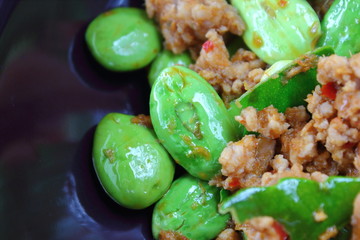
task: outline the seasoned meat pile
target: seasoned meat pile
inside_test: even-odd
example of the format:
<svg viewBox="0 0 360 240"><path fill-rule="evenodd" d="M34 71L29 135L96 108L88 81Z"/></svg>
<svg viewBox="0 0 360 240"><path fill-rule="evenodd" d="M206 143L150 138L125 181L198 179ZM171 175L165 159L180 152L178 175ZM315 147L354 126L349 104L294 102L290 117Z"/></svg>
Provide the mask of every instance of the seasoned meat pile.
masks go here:
<svg viewBox="0 0 360 240"><path fill-rule="evenodd" d="M222 37L215 30L211 30L206 34L207 40L203 45L199 57L194 65L190 66L193 70L197 72L215 88L226 104L242 95L247 90L254 86L259 82L263 72L262 68L266 68L266 64L261 60L252 52L241 48L230 58L229 54Z"/></svg>
<svg viewBox="0 0 360 240"><path fill-rule="evenodd" d="M241 35L245 27L243 22L237 13L235 9L224 0L184 0L180 1L174 0L146 0L146 9L150 18L154 18L159 23L162 34L165 39L165 47L175 53L180 53L188 49L193 50L195 55L198 54L202 44L206 41L205 35L211 28L222 34L229 32L237 35Z"/></svg>
<svg viewBox="0 0 360 240"><path fill-rule="evenodd" d="M310 93L306 100L308 104L307 110L302 106L287 109L285 113L280 113L272 105L260 111L252 107L245 108L236 119L250 131L260 132L260 136L248 135L239 141L230 143L224 150L219 160L222 165L222 176L214 179L210 183L232 190L254 186L264 186L276 184L279 179L286 177L301 177L323 182L329 175L359 176L360 162L360 53L348 58L333 55L328 57L319 58L317 80L323 87L317 86L311 95ZM307 112L311 113L311 117Z"/></svg>

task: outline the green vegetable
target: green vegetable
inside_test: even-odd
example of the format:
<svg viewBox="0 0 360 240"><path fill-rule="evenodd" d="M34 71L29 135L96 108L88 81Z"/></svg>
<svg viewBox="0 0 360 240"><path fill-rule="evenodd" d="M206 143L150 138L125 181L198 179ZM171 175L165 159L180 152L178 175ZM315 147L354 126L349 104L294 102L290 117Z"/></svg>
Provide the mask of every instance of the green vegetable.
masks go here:
<svg viewBox="0 0 360 240"><path fill-rule="evenodd" d="M104 189L116 202L125 207L135 209L139 209L146 208L160 199L170 186L174 175L174 165L172 160L162 145L158 143L154 131L144 126L131 123L132 116L116 113L110 113L103 118L97 126L94 139L93 154L93 162L98 177Z"/></svg>
<svg viewBox="0 0 360 240"><path fill-rule="evenodd" d="M220 171L221 167L218 159L223 149L229 141L235 140L235 128L228 114L224 104L216 92L208 82L202 78L195 72L187 68L180 66L169 67L162 71L152 88L150 98L150 115L154 129L161 142L172 156L176 162L182 166L192 175L201 179L206 180L210 179Z"/></svg>
<svg viewBox="0 0 360 240"><path fill-rule="evenodd" d="M269 216L273 217L284 226L291 240L316 239L330 227L335 226L340 229L349 223L352 214L353 202L356 196L360 191L360 178L338 177L330 177L326 182L320 183L305 179L290 178L281 180L277 185L268 187L261 187L244 189L239 191L221 203L219 209L220 213L226 213L231 212L233 218L236 222L241 223L251 218L263 216ZM315 220L316 213L324 213L326 217L321 220Z"/></svg>
<svg viewBox="0 0 360 240"><path fill-rule="evenodd" d="M232 119L241 114L241 110L249 106L252 106L259 110L272 105L281 112L285 112L286 108L307 104L304 100L307 95L311 93L315 86L319 84L316 79L318 56L327 55L331 55L334 51L328 47L324 47L315 50L314 52L304 55L298 59L294 60L292 64L288 65L284 68L280 68L280 72L275 73L271 76L258 84L252 89L249 90L239 98L231 102L228 111ZM294 68L299 67L299 63L310 67L306 72L300 72L294 76L287 77L287 74ZM239 123L233 120L238 127L237 131L240 137L244 136L247 132L245 128Z"/></svg>
<svg viewBox="0 0 360 240"><path fill-rule="evenodd" d="M159 54L155 59L151 65L151 67L149 73L149 77L148 75L150 85L154 85L153 84L160 74L162 70L169 66L180 65L187 67L192 63L192 60L189 54L190 53L185 52L180 54L175 54L168 50L165 50Z"/></svg>
<svg viewBox="0 0 360 240"><path fill-rule="evenodd" d="M360 33L360 0L335 0L325 15L323 20L321 24L323 32L323 34L319 41L318 46L332 46L334 49L337 55L349 57L354 54L360 52L360 43L359 39Z"/></svg>
<svg viewBox="0 0 360 240"><path fill-rule="evenodd" d="M148 18L146 13L143 9L129 8L116 8L101 14L92 21L87 28L85 36L87 44L92 54L99 63L109 70L118 71L124 71L135 70L143 67L150 63L161 49L161 38L154 23Z"/></svg>
<svg viewBox="0 0 360 240"><path fill-rule="evenodd" d="M208 240L213 239L227 226L227 221L231 219L229 214L221 215L217 212L218 205L220 198L219 192L220 190L213 186L209 186L206 182L193 177L189 175L185 175L174 182L169 190L161 200L155 206L153 214L152 228L154 238L158 239L160 231L174 231L189 239L198 240Z"/></svg>
<svg viewBox="0 0 360 240"><path fill-rule="evenodd" d="M306 0L232 0L232 5L237 8L246 25L246 29L243 35L244 40L248 47L260 57L265 62L272 64L280 60L292 60L313 49L321 33L320 26L320 22L316 13Z"/></svg>

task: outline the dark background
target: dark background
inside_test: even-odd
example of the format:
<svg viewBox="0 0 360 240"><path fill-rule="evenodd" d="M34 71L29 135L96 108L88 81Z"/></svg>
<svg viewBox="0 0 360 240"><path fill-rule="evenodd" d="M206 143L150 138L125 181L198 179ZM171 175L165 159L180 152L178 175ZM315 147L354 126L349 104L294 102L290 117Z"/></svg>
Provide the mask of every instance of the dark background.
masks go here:
<svg viewBox="0 0 360 240"><path fill-rule="evenodd" d="M111 73L103 69L93 60L86 47L84 40L84 32L89 21L105 10L119 6L132 6L143 7L143 1L129 0L0 0L0 239L92 239L96 240L107 239L151 239L151 208L144 211L131 211L118 206L105 194L98 182L92 167L91 151L94 129L101 118L109 112L120 112L130 114L148 114L148 103L149 89L146 76L147 70L125 73Z"/></svg>

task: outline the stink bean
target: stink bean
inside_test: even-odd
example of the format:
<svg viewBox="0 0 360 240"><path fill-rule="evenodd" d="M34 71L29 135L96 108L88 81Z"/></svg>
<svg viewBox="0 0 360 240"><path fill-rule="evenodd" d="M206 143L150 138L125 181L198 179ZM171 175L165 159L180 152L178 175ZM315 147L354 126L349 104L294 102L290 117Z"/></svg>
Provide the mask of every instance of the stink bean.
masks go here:
<svg viewBox="0 0 360 240"><path fill-rule="evenodd" d="M218 205L220 201L220 190L214 186L209 186L207 182L201 180L188 175L186 175L181 177L174 182L169 190L159 202L155 206L153 214L152 229L154 238L157 240L161 231L171 231L188 239L199 240L207 240L214 239L226 226L228 220L230 220L230 214L225 214L223 215L218 213Z"/></svg>
<svg viewBox="0 0 360 240"><path fill-rule="evenodd" d="M270 64L274 63L281 60L292 60L307 52L313 50L321 34L319 17L306 0L231 0L232 4L236 7L246 24L246 29L243 36L245 42L250 49L258 55L261 59Z"/></svg>
<svg viewBox="0 0 360 240"><path fill-rule="evenodd" d="M87 28L85 37L88 46L93 56L101 65L110 70L117 71L127 71L139 69L150 63L161 49L161 38L154 23L148 18L145 11L141 9L131 8L116 8L101 14L92 21Z"/></svg>
<svg viewBox="0 0 360 240"><path fill-rule="evenodd" d="M153 130L141 125L138 125L131 122L133 116L116 113L110 113L103 118L97 126L94 139L93 156L94 166L98 177L104 189L116 202L125 207L135 209L141 209L149 206L161 198L163 194L167 191L173 179L174 173L174 165L172 160L162 145L158 143Z"/></svg>
<svg viewBox="0 0 360 240"><path fill-rule="evenodd" d="M192 62L192 60L189 53L185 52L180 54L175 54L168 50L165 50L159 54L152 63L150 69L148 79L149 77L149 81L150 85L154 85L153 84L161 72L161 71L167 67L177 65L181 65L186 67L190 65Z"/></svg>
<svg viewBox="0 0 360 240"><path fill-rule="evenodd" d="M224 104L219 96L212 86L195 72L187 68L180 66L173 66L165 69L160 75L153 86L150 97L150 116L156 133L162 143L177 163L184 167L189 173L196 177L207 180L219 173L221 166L218 159L223 149L229 141L235 140L235 130L234 125L228 114Z"/></svg>
<svg viewBox="0 0 360 240"><path fill-rule="evenodd" d="M360 52L360 43L359 39L360 33L360 0L335 0L328 11L324 17L322 24L323 35L319 41L318 46L329 46L334 47L335 53L338 55L350 57L353 54Z"/></svg>

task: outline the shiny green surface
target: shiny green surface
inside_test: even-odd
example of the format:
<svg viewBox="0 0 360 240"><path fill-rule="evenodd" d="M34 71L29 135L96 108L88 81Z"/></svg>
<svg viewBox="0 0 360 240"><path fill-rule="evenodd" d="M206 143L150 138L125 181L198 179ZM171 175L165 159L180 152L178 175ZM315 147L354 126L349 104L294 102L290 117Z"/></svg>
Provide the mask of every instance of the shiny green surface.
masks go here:
<svg viewBox="0 0 360 240"><path fill-rule="evenodd" d="M360 35L360 0L335 0L328 11L325 16L321 24L323 32L323 34L319 42L318 46L332 46L334 49L337 55L349 57L354 54L360 52L360 43L359 39Z"/></svg>
<svg viewBox="0 0 360 240"><path fill-rule="evenodd" d="M128 208L139 209L147 207L157 201L168 189L173 179L174 173L174 165L172 160L164 148L158 142L153 130L147 128L141 125L131 123L132 116L116 113L110 113L103 118L97 126L94 139L93 154L93 162L98 177L104 189L117 203Z"/></svg>
<svg viewBox="0 0 360 240"><path fill-rule="evenodd" d="M97 61L107 69L115 71L126 71L135 70L143 67L150 63L161 49L161 38L154 23L148 18L145 11L141 9L129 8L116 8L101 14L92 21L87 28L85 36L87 44L92 54Z"/></svg>
<svg viewBox="0 0 360 240"><path fill-rule="evenodd" d="M336 177L330 177L325 183L318 183L312 180L291 178L281 180L277 185L266 187L249 188L244 190L240 190L222 203L219 208L220 212L225 213L231 212L232 215L236 222L243 222L254 217L265 216L269 216L273 217L283 225L292 240L316 239L330 227L335 226L340 229L350 222L353 206L353 202L356 196L360 191L360 178ZM318 211L323 211L327 216L326 220L317 222L314 218L314 213Z"/></svg>
<svg viewBox="0 0 360 240"><path fill-rule="evenodd" d="M248 91L239 98L231 102L228 111L232 119L241 114L241 110L249 106L255 107L256 109L261 110L266 107L272 105L281 112L285 112L286 108L302 105L306 105L305 99L307 95L311 93L315 86L319 84L316 79L317 68L316 67L318 56L326 56L332 54L333 50L327 47L317 49L311 53L299 59L311 59L310 64L312 67L308 71L300 73L288 79L285 74L294 67L298 66L296 60L285 68L279 68L279 72L275 73L271 76L258 84L252 89ZM233 120L238 128L237 131L240 137L247 133L246 129L239 123Z"/></svg>
<svg viewBox="0 0 360 240"><path fill-rule="evenodd" d="M219 189L213 186L209 186L206 182L193 177L189 175L185 175L174 182L169 190L166 194L156 205L154 209L152 225L153 233L154 238L158 239L159 233L161 230L170 231L176 231L188 238L194 240L208 240L213 239L226 227L227 221L231 219L229 214L221 215L217 212L217 208L220 198Z"/></svg>
<svg viewBox="0 0 360 240"><path fill-rule="evenodd" d="M167 67L177 65L181 65L187 67L193 62L188 52L186 52L179 54L173 54L171 51L167 50L162 51L164 52L159 53L159 54L152 63L150 69L148 78L149 82L150 85L154 85L153 84L158 77L162 70L163 70Z"/></svg>
<svg viewBox="0 0 360 240"><path fill-rule="evenodd" d="M320 23L318 16L306 0L251 0L232 0L231 3L239 12L246 25L246 29L243 36L244 40L248 47L267 63L272 64L280 60L292 60L307 52L312 50L315 46L317 41L321 34Z"/></svg>
<svg viewBox="0 0 360 240"><path fill-rule="evenodd" d="M187 68L179 66L173 66L165 69L153 85L150 97L150 114L154 129L161 142L172 156L174 160L186 169L191 175L206 180L211 178L220 171L221 167L218 159L223 149L229 141L235 140L235 129L233 124L221 99L211 85L202 78L195 72Z"/></svg>

